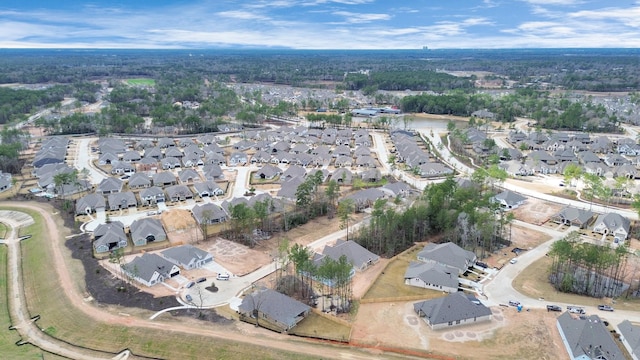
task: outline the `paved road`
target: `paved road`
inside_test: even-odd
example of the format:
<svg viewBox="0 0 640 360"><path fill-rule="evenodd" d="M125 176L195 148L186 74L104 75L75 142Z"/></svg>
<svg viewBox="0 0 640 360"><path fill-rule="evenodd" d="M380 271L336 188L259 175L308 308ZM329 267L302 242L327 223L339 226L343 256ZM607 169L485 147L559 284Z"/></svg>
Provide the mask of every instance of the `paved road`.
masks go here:
<svg viewBox="0 0 640 360"><path fill-rule="evenodd" d="M75 139L76 144L75 149L76 156L74 162L74 167L80 171L86 168L89 172L89 176L91 184L98 184L108 176L102 172L95 167L92 162L92 153L90 147L90 143L97 140L97 138L81 138L79 139Z"/></svg>

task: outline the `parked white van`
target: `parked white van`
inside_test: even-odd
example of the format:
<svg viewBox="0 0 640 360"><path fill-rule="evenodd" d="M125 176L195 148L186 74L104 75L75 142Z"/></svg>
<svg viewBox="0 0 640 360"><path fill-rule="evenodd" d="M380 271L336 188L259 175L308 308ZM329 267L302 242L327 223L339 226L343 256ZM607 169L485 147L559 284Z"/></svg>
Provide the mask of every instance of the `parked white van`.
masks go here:
<svg viewBox="0 0 640 360"><path fill-rule="evenodd" d="M217 280L221 280L226 281L230 279L230 275L227 273L223 274L219 273L216 278Z"/></svg>

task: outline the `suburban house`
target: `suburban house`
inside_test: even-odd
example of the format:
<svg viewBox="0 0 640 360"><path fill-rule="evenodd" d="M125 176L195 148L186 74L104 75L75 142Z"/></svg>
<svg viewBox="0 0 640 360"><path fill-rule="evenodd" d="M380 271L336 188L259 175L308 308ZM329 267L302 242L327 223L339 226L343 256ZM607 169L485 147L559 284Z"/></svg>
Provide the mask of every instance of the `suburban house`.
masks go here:
<svg viewBox="0 0 640 360"><path fill-rule="evenodd" d="M111 173L112 175L133 174L135 173L135 166L128 162L118 161L116 161L112 163Z"/></svg>
<svg viewBox="0 0 640 360"><path fill-rule="evenodd" d="M584 229L588 227L596 214L592 211L580 209L569 206L565 206L561 211L551 217L551 220L555 222L555 223L574 226L578 226L579 228Z"/></svg>
<svg viewBox="0 0 640 360"><path fill-rule="evenodd" d="M602 321L597 315L593 315L586 317L574 317L569 312L565 312L557 318L557 326L564 345L571 359L625 359L624 355Z"/></svg>
<svg viewBox="0 0 640 360"><path fill-rule="evenodd" d="M620 339L627 350L631 356L635 360L640 360L640 326L632 324L629 320L624 320L618 325L618 329L620 333Z"/></svg>
<svg viewBox="0 0 640 360"><path fill-rule="evenodd" d="M160 202L165 202L165 195L163 190L160 187L154 186L153 187L149 187L142 190L139 195L140 195L141 204L146 206L150 205L154 205Z"/></svg>
<svg viewBox="0 0 640 360"><path fill-rule="evenodd" d="M188 186L180 184L181 185L176 185L170 186L165 189L168 198L171 202L184 201L188 199L193 199L193 194Z"/></svg>
<svg viewBox="0 0 640 360"><path fill-rule="evenodd" d="M195 205L191 210L194 217L200 225L207 224L215 224L225 222L228 218L227 213L219 206L215 204L211 203L200 205Z"/></svg>
<svg viewBox="0 0 640 360"><path fill-rule="evenodd" d="M248 161L248 155L242 152L234 152L229 156L228 165L231 166L237 166L246 165Z"/></svg>
<svg viewBox="0 0 640 360"><path fill-rule="evenodd" d="M219 196L224 194L224 190L219 187L218 184L211 180L203 182L198 182L193 184L194 189L201 198L215 196Z"/></svg>
<svg viewBox="0 0 640 360"><path fill-rule="evenodd" d="M296 199L296 193L299 186L303 181L303 179L299 177L295 177L283 182L280 189L278 190L277 195L278 197L290 199Z"/></svg>
<svg viewBox="0 0 640 360"><path fill-rule="evenodd" d="M509 209L514 209L520 206L526 201L526 197L511 191L507 190L499 194L498 194L491 198L491 202L498 203L502 208Z"/></svg>
<svg viewBox="0 0 640 360"><path fill-rule="evenodd" d="M142 218L132 222L130 229L131 236L134 246L142 246L152 242L158 242L167 240L167 236L160 221L155 218Z"/></svg>
<svg viewBox="0 0 640 360"><path fill-rule="evenodd" d="M147 188L151 186L151 180L149 176L147 174L143 173L136 173L130 177L129 182L128 180L128 185L130 189L136 189Z"/></svg>
<svg viewBox="0 0 640 360"><path fill-rule="evenodd" d="M352 172L348 169L344 168L338 168L331 174L331 179L334 180L340 184L351 184L353 176Z"/></svg>
<svg viewBox="0 0 640 360"><path fill-rule="evenodd" d="M362 211L365 209L373 206L378 199L384 199L388 194L378 188L366 188L358 191L347 196L344 200L351 199L353 202L356 211Z"/></svg>
<svg viewBox="0 0 640 360"><path fill-rule="evenodd" d="M118 193L118 192L122 191L123 181L119 179L111 177L106 177L108 178L103 179L97 187L96 192L107 195L106 194Z"/></svg>
<svg viewBox="0 0 640 360"><path fill-rule="evenodd" d="M137 207L137 201L134 193L130 191L122 192L117 193L109 194L107 199L109 210L120 210L127 209L131 207Z"/></svg>
<svg viewBox="0 0 640 360"><path fill-rule="evenodd" d="M161 254L164 258L186 270L200 268L206 264L213 261L213 256L209 253L191 245L183 245L170 248L161 252Z"/></svg>
<svg viewBox="0 0 640 360"><path fill-rule="evenodd" d="M408 267L404 276L406 286L407 285L453 293L457 292L459 283L458 278L459 273L458 269L445 265L437 263L411 262Z"/></svg>
<svg viewBox="0 0 640 360"><path fill-rule="evenodd" d="M164 171L152 175L153 185L156 186L162 187L174 185L177 183L176 178L174 174L168 171Z"/></svg>
<svg viewBox="0 0 640 360"><path fill-rule="evenodd" d="M266 165L264 166L254 173L254 178L256 179L271 180L273 179L282 173L281 169L275 166L271 165Z"/></svg>
<svg viewBox="0 0 640 360"><path fill-rule="evenodd" d="M593 226L592 231L598 233L605 235L613 235L616 243L625 241L629 235L630 227L630 220L617 213L609 213L605 214L599 215Z"/></svg>
<svg viewBox="0 0 640 360"><path fill-rule="evenodd" d="M211 164L203 166L202 171L205 179L208 180L220 180L224 179L224 174L222 169L220 165L214 164Z"/></svg>
<svg viewBox="0 0 640 360"><path fill-rule="evenodd" d="M285 332L291 329L306 317L311 312L311 307L276 291L266 288L262 288L252 293L245 296L238 308L241 319L246 320L246 318L259 318L259 322L268 322L268 328L274 328L281 332Z"/></svg>
<svg viewBox="0 0 640 360"><path fill-rule="evenodd" d="M127 246L127 237L124 231L124 225L118 221L102 224L101 224L96 227L93 233L94 237L93 246L96 253L103 253L113 251Z"/></svg>
<svg viewBox="0 0 640 360"><path fill-rule="evenodd" d="M439 163L429 162L418 165L419 171L419 175L422 177L432 177L445 176L453 173L453 170L443 164Z"/></svg>
<svg viewBox="0 0 640 360"><path fill-rule="evenodd" d="M0 192L3 192L7 190L12 187L12 177L10 173L4 173L0 171Z"/></svg>
<svg viewBox="0 0 640 360"><path fill-rule="evenodd" d="M94 213L98 211L105 211L106 203L103 195L97 193L93 193L84 196L76 200L76 215L82 215Z"/></svg>
<svg viewBox="0 0 640 360"><path fill-rule="evenodd" d="M474 297L461 292L457 292L443 297L420 302L414 304L414 311L430 326L432 330L438 330L468 324L474 324L479 322L490 321L492 317L492 313L490 309L481 303Z"/></svg>
<svg viewBox="0 0 640 360"><path fill-rule="evenodd" d="M457 269L460 275L464 274L468 269L474 265L477 259L476 255L473 252L466 250L451 242L440 244L428 243L417 255L417 260L427 263L439 263Z"/></svg>
<svg viewBox="0 0 640 360"><path fill-rule="evenodd" d="M178 175L180 182L185 183L191 183L195 181L200 181L201 179L199 174L193 169L186 169L179 172Z"/></svg>
<svg viewBox="0 0 640 360"><path fill-rule="evenodd" d="M337 240L333 246L327 245L323 249L322 254L317 254L314 257L314 262L317 265L321 264L324 258L327 257L339 262L340 257L345 256L348 262L352 264L354 270L359 271L364 271L370 266L378 262L380 258L379 256L371 252L354 241Z"/></svg>
<svg viewBox="0 0 640 360"><path fill-rule="evenodd" d="M180 270L178 266L170 262L164 258L156 254L148 253L144 253L143 255L135 258L130 262L122 266L123 269L127 275L140 283L150 287L162 282L166 279L176 276L180 274Z"/></svg>

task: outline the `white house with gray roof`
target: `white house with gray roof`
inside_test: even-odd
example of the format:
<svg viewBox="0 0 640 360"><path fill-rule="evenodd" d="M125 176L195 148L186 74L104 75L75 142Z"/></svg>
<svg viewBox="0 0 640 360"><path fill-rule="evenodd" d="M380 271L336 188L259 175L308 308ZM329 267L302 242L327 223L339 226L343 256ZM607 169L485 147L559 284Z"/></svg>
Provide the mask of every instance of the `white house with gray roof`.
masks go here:
<svg viewBox="0 0 640 360"><path fill-rule="evenodd" d="M592 230L597 233L605 235L613 235L617 242L624 242L628 237L630 229L630 220L620 214L611 212L613 213L603 214L599 216L594 223Z"/></svg>
<svg viewBox="0 0 640 360"><path fill-rule="evenodd" d="M174 277L180 274L180 268L164 258L156 254L148 253L144 253L143 255L135 258L130 262L122 266L123 269L127 275L142 284L150 287L164 281L168 278Z"/></svg>
<svg viewBox="0 0 640 360"><path fill-rule="evenodd" d="M201 205L195 205L191 210L194 217L199 224L215 224L225 222L228 218L227 214L222 207L212 203L208 203Z"/></svg>
<svg viewBox="0 0 640 360"><path fill-rule="evenodd" d="M98 211L104 211L106 206L106 202L104 196L97 193L93 193L82 197L76 200L76 215L81 215L94 213Z"/></svg>
<svg viewBox="0 0 640 360"><path fill-rule="evenodd" d="M593 220L596 214L589 210L580 209L570 206L566 206L550 218L556 223L567 225L577 226L582 229L588 227Z"/></svg>
<svg viewBox="0 0 640 360"><path fill-rule="evenodd" d="M452 293L457 292L459 283L458 278L459 273L458 269L443 264L435 263L411 262L406 271L404 277L406 285Z"/></svg>
<svg viewBox="0 0 640 360"><path fill-rule="evenodd" d="M189 270L199 268L213 261L213 257L211 254L192 245L183 245L181 246L173 247L161 252L161 254L164 258L186 270Z"/></svg>
<svg viewBox="0 0 640 360"><path fill-rule="evenodd" d="M124 231L124 225L118 221L102 224L101 224L96 227L93 234L94 236L93 246L96 253L103 253L116 250L127 246L127 237Z"/></svg>
<svg viewBox="0 0 640 360"><path fill-rule="evenodd" d="M337 261L339 260L341 256L345 256L348 262L352 264L355 271L363 271L379 261L379 256L371 252L354 241L337 240L333 246L327 245L323 250L321 256L316 256L314 260L315 264L321 264L323 259L325 256Z"/></svg>
<svg viewBox="0 0 640 360"><path fill-rule="evenodd" d="M491 202L498 203L502 208L507 209L514 209L522 205L526 201L526 197L511 191L506 190L506 191L496 195L490 199Z"/></svg>
<svg viewBox="0 0 640 360"><path fill-rule="evenodd" d="M261 288L244 297L238 309L242 319L259 317L261 321L269 321L270 327L274 327L283 332L289 331L291 329L306 317L311 311L311 307L305 304L271 289L265 288Z"/></svg>
<svg viewBox="0 0 640 360"><path fill-rule="evenodd" d="M109 210L121 210L126 209L137 206L137 201L135 195L130 190L125 192L121 192L108 195L108 200L107 198Z"/></svg>
<svg viewBox="0 0 640 360"><path fill-rule="evenodd" d="M153 218L142 218L132 222L130 229L131 236L134 246L142 246L152 242L159 242L167 240L167 235L159 219Z"/></svg>
<svg viewBox="0 0 640 360"><path fill-rule="evenodd" d="M557 326L563 343L571 359L585 360L590 359L604 359L608 360L621 359L625 359L624 355L602 321L597 315L593 315L586 317L574 317L569 312L565 312L557 318Z"/></svg>
<svg viewBox="0 0 640 360"><path fill-rule="evenodd" d="M618 329L620 333L620 339L628 352L633 360L640 360L640 325L632 324L629 320L625 320L618 325Z"/></svg>
<svg viewBox="0 0 640 360"><path fill-rule="evenodd" d="M473 252L466 250L451 242L440 244L428 243L417 255L417 260L427 263L439 263L457 269L460 275L464 274L468 269L474 265L477 259L476 255Z"/></svg>
<svg viewBox="0 0 640 360"><path fill-rule="evenodd" d="M481 303L474 297L461 292L457 292L443 297L420 302L414 304L414 311L430 326L432 330L439 330L469 324L475 324L480 322L491 321L492 313L490 309Z"/></svg>
<svg viewBox="0 0 640 360"><path fill-rule="evenodd" d="M198 182L193 184L194 189L200 198L215 196L220 196L224 194L224 190L220 188L220 187L216 182L209 180L210 181Z"/></svg>
<svg viewBox="0 0 640 360"><path fill-rule="evenodd" d="M117 193L122 191L123 185L123 181L119 179L111 177L106 177L108 178L103 179L97 187L96 192L103 194L110 194Z"/></svg>

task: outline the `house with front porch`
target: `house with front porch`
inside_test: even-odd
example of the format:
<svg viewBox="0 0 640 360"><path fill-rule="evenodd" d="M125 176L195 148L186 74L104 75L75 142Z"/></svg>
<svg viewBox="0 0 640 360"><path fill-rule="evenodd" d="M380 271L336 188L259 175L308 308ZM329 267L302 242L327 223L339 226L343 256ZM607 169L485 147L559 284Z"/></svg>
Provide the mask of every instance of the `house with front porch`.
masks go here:
<svg viewBox="0 0 640 360"><path fill-rule="evenodd" d="M166 259L174 264L179 266L186 270L190 270L199 268L213 261L213 256L209 253L192 245L188 244L174 247L165 250L160 253Z"/></svg>
<svg viewBox="0 0 640 360"><path fill-rule="evenodd" d="M419 302L414 304L414 310L418 316L426 322L432 330L438 330L465 325L469 325L492 320L492 313L490 309L481 303L474 297L461 292L456 292L447 296L430 300Z"/></svg>
<svg viewBox="0 0 640 360"><path fill-rule="evenodd" d="M143 246L153 242L155 243L167 240L167 235L160 220L155 218L141 218L132 222L130 229L131 236L134 246Z"/></svg>
<svg viewBox="0 0 640 360"><path fill-rule="evenodd" d="M122 266L122 268L127 276L144 285L151 287L168 279L180 275L180 268L164 258L156 254L148 253L144 253L144 254L135 258L130 262Z"/></svg>

